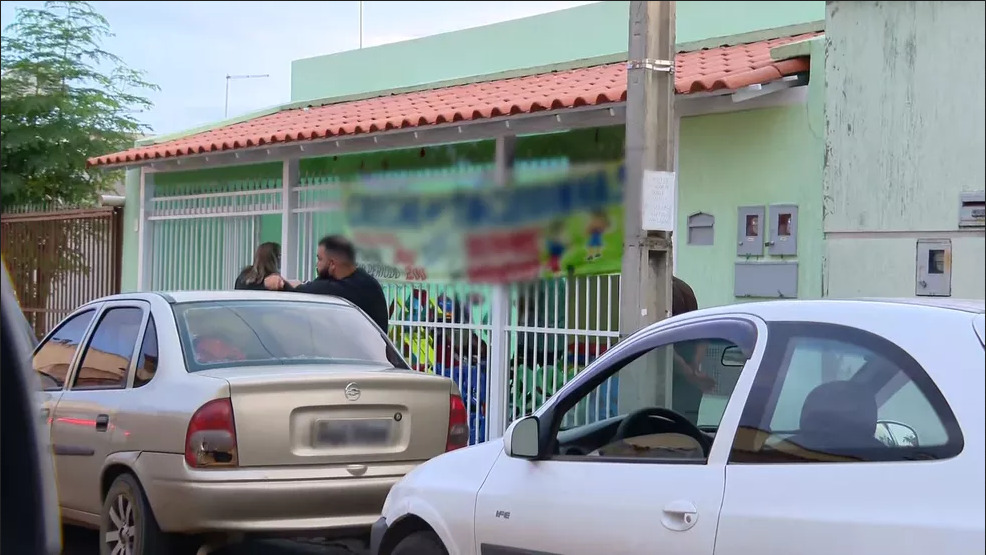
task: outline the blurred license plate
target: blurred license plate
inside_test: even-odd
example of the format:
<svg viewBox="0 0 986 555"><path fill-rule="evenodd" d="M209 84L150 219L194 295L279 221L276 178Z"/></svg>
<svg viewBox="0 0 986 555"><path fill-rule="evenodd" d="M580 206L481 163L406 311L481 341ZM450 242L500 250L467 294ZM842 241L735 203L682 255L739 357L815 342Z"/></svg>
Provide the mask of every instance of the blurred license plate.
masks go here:
<svg viewBox="0 0 986 555"><path fill-rule="evenodd" d="M365 445L370 446L386 445L390 443L393 430L393 421L389 419L366 419L362 420L319 420L314 423L313 441L314 447L340 447Z"/></svg>

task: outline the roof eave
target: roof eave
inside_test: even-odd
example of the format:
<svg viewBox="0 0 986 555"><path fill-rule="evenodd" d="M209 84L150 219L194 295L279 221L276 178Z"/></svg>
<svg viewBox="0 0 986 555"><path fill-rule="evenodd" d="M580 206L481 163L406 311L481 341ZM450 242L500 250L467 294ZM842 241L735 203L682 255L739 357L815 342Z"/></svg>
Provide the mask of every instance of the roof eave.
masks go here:
<svg viewBox="0 0 986 555"><path fill-rule="evenodd" d="M495 139L502 136L517 136L547 134L587 128L622 125L625 121L625 101L595 105L456 122L308 140L274 143L256 147L214 151L182 156L154 158L93 166L108 170L131 166L145 166L154 171L186 171L219 166L246 165L305 157L335 156L362 152L391 150Z"/></svg>
<svg viewBox="0 0 986 555"><path fill-rule="evenodd" d="M130 167L143 167L152 172L190 171L208 168L248 165L297 159L424 147L495 139L499 137L541 135L589 128L625 125L626 102L612 102L586 106L406 128L307 140L282 142L247 148L220 150L177 156L133 160L94 167L109 170ZM786 77L764 85L752 85L736 90L727 89L676 96L676 116L683 117L804 102L806 80L803 75ZM777 92L785 96L779 101Z"/></svg>

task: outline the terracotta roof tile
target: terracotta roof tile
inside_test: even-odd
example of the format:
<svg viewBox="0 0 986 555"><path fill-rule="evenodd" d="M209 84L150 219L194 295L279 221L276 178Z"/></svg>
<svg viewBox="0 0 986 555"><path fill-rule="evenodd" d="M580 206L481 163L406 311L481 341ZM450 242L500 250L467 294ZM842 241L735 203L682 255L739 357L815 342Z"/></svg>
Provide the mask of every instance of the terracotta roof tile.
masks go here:
<svg viewBox="0 0 986 555"><path fill-rule="evenodd" d="M307 108L291 109L169 141L89 159L89 166L126 164L132 162L240 149L276 143L301 141L527 113L626 101L626 63L615 63L578 69L371 98ZM816 36L819 32L752 43L684 53L676 55L675 88L678 94L737 89L750 85L766 83L810 69L807 57L772 62L770 48Z"/></svg>

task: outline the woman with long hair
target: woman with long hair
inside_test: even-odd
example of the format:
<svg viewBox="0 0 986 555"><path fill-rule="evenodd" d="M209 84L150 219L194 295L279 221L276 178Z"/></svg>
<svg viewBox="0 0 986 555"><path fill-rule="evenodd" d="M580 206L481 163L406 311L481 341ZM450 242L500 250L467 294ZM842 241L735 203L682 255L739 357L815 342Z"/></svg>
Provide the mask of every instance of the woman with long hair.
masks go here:
<svg viewBox="0 0 986 555"><path fill-rule="evenodd" d="M280 244L273 242L265 242L257 247L252 265L245 267L235 281L234 288L238 290L265 290L264 281L266 277L279 272L280 262Z"/></svg>

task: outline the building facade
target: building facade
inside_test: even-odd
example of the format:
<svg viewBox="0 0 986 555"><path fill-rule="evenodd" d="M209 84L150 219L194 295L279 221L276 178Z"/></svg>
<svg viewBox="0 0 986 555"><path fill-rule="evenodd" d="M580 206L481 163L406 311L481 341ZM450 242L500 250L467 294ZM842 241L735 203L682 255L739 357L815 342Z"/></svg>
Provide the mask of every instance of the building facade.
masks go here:
<svg viewBox="0 0 986 555"><path fill-rule="evenodd" d="M124 289L227 289L260 241L280 241L287 275L312 277L314 242L320 234L342 231L339 183L397 178L455 183L566 171L572 165L623 160L628 2L604 2L517 21L295 62L292 69L292 103L179 134L142 141L134 149L92 159L93 166L128 166L126 220ZM764 298L813 298L823 295L822 174L824 151L824 85L821 37L823 2L679 2L675 83L678 138L675 249L676 274L692 284L703 307ZM507 286L388 282L394 338L413 362L443 373L440 352L456 350L455 361L483 359L474 364L454 363L454 378L463 388L477 440L498 435L510 419L535 409L551 392L618 339L619 275L559 279L532 289L526 284ZM447 300L470 300L470 318L459 321L445 307Z"/></svg>
<svg viewBox="0 0 986 555"><path fill-rule="evenodd" d="M986 294L986 247L984 243L984 133L986 83L981 68L984 63L984 3L976 2L829 2L826 35L829 44L826 71L828 86L825 127L826 149L824 176L825 295L836 297L879 296L947 296L982 299ZM943 80L948 74L957 76L953 83Z"/></svg>

